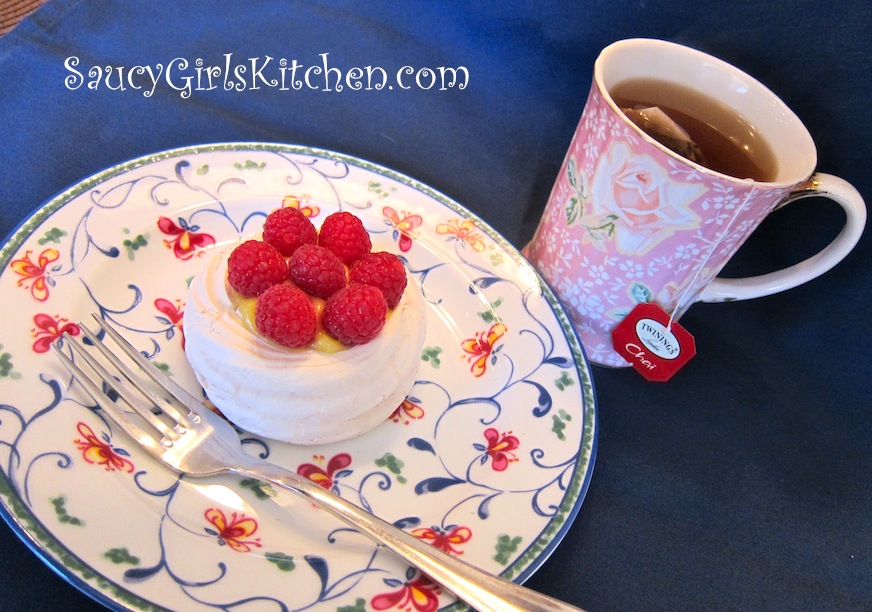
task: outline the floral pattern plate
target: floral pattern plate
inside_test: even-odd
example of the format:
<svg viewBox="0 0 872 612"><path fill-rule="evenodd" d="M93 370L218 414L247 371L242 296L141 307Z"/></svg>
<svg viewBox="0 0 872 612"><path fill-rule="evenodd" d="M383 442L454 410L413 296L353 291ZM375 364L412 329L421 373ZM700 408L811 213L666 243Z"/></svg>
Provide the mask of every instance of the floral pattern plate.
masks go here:
<svg viewBox="0 0 872 612"><path fill-rule="evenodd" d="M258 232L267 211L294 205L318 222L334 210L349 210L361 218L373 236L374 249L398 253L419 283L428 307L427 333L417 380L406 401L380 427L354 440L320 447L290 446L240 432L246 450L296 471L442 549L516 582L528 578L561 540L581 506L595 461L596 421L592 382L581 346L557 300L521 255L482 221L445 196L399 173L344 155L294 146L235 143L174 150L144 157L104 171L59 194L19 228L3 247L0 280L6 316L0 336L0 487L5 518L32 547L72 583L108 606L135 609L428 610L463 605L392 555L306 501L259 481L230 476L196 480L178 476L152 459L102 415L47 349L64 330L78 336L78 323L96 311L115 323L140 350L187 388L199 390L183 354L186 289L205 252Z"/></svg>

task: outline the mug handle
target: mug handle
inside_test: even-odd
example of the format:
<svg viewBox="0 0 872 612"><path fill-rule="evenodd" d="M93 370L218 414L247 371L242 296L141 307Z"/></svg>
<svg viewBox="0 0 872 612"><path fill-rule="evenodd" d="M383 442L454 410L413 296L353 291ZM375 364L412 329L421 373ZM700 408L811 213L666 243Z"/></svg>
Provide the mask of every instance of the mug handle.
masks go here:
<svg viewBox="0 0 872 612"><path fill-rule="evenodd" d="M819 196L831 199L842 207L847 217L845 226L832 242L818 253L800 262L779 271L746 278L715 278L699 295L697 300L704 302L718 302L751 299L773 294L792 288L809 281L825 273L846 257L858 242L864 229L867 213L863 198L852 185L840 178L824 173L816 173L779 203L776 209L803 198Z"/></svg>

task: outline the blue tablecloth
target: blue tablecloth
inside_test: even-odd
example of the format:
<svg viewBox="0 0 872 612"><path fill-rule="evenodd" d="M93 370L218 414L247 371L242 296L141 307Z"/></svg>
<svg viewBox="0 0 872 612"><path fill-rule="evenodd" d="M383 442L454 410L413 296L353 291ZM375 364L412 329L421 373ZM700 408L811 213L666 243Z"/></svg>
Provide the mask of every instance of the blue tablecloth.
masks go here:
<svg viewBox="0 0 872 612"><path fill-rule="evenodd" d="M620 37L657 37L694 46L732 62L766 83L805 120L819 147L819 168L850 180L867 199L872 195L872 52L869 43L872 9L865 0L781 1L505 2L486 8L475 2L185 2L163 3L51 0L0 40L0 236L9 233L56 192L103 168L159 150L210 142L261 141L302 144L354 155L403 172L445 193L478 214L520 248L532 235L589 90L593 61L601 48ZM697 339L698 356L667 385L647 383L631 370L594 368L600 430L597 463L585 503L564 541L527 584L590 610L685 609L871 610L872 598L872 239L867 232L856 251L827 275L790 292L749 302L694 306L682 321ZM465 89L298 90L249 86L243 91L208 90L165 80L153 88L113 90L117 76L91 90L87 70L94 66L166 65L176 58L222 64L228 55L235 61L269 57L340 66L466 67L470 79ZM727 273L743 276L773 270L812 254L833 237L843 222L837 206L809 200L771 216L730 265ZM53 573L5 526L0 541L0 607L10 610L93 610L95 603Z"/></svg>

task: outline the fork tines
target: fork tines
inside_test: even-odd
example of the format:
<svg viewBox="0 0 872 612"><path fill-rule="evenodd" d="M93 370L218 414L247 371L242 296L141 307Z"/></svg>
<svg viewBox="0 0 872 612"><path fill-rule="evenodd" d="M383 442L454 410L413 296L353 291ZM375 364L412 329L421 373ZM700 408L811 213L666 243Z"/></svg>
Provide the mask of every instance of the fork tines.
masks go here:
<svg viewBox="0 0 872 612"><path fill-rule="evenodd" d="M67 334L52 343L51 348L66 368L107 415L142 441L144 434L165 446L171 446L199 417L186 405L186 401L193 399L130 344L100 316L93 314L95 320L105 332L155 385L150 385L141 374L136 373L106 346L100 337L83 324L79 324L82 333L98 350L115 372L111 373L80 341ZM139 423L133 422L130 412L123 409L122 402L143 419ZM73 348L68 356L61 348L65 340ZM93 374L87 374L77 360L83 361ZM118 401L107 394L104 385L116 394Z"/></svg>

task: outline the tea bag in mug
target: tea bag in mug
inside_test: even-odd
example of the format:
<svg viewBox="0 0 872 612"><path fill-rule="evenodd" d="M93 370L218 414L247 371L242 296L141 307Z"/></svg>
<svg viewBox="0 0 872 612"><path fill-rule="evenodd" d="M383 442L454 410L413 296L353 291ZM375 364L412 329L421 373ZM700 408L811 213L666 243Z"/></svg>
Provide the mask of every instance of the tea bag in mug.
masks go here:
<svg viewBox="0 0 872 612"><path fill-rule="evenodd" d="M658 107L621 108L630 120L650 136L669 149L689 160L702 165L707 165L700 147L692 139L688 132L672 119L668 114Z"/></svg>

